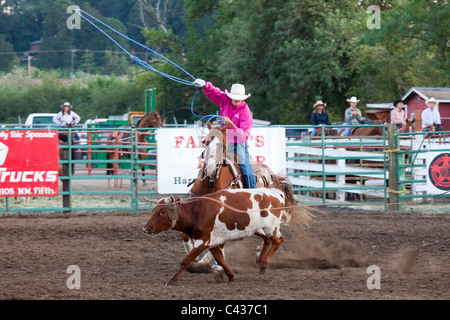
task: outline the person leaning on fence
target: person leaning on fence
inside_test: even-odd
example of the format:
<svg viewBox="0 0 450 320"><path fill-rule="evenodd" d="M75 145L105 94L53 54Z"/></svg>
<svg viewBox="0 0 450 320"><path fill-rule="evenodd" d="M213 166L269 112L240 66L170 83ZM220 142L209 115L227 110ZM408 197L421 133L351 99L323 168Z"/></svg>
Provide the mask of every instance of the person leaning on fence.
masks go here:
<svg viewBox="0 0 450 320"><path fill-rule="evenodd" d="M395 101L394 100L393 106L394 104L394 108L391 110L390 115L390 122L391 124L395 124L398 130L402 128L402 127L406 127L405 112L403 109L404 105L404 101L400 99Z"/></svg>
<svg viewBox="0 0 450 320"><path fill-rule="evenodd" d="M313 106L314 110L311 116L311 121L312 125L316 126L319 125L330 125L329 117L327 111L325 111L326 104L324 103L320 100L318 100ZM316 136L319 128L313 128L312 133L311 131L311 136Z"/></svg>
<svg viewBox="0 0 450 320"><path fill-rule="evenodd" d="M241 168L245 184L247 188L256 188L256 177L250 159L247 142L249 138L253 123L253 119L248 105L244 100L250 98L251 94L246 94L244 85L240 84L233 84L230 92L227 91L223 92L218 88L213 86L211 82L207 82L201 79L196 79L194 84L198 87L202 87L206 96L220 107L220 114L224 119L227 130L227 138L228 142L234 143L233 152L239 156L239 164Z"/></svg>
<svg viewBox="0 0 450 320"><path fill-rule="evenodd" d="M62 127L70 127L76 125L81 120L80 116L70 109L74 108L73 107L69 102L65 102L61 107L62 110L56 114L53 118L53 122L58 125ZM63 133L59 133L58 135L60 140L61 140L67 143L68 139L67 134Z"/></svg>
<svg viewBox="0 0 450 320"><path fill-rule="evenodd" d="M430 99L426 101L427 106L428 106L422 113L422 132L435 131L435 127L439 125L441 125L441 121L439 112L436 107L440 104L433 98L430 98Z"/></svg>
<svg viewBox="0 0 450 320"><path fill-rule="evenodd" d="M356 106L359 101L355 96L350 97L352 98L346 100L350 103L350 105L345 111L344 119L345 123L345 124L354 125L358 125L362 120L362 114L361 112ZM349 136L350 132L352 128L350 127L346 127L342 135L345 136Z"/></svg>

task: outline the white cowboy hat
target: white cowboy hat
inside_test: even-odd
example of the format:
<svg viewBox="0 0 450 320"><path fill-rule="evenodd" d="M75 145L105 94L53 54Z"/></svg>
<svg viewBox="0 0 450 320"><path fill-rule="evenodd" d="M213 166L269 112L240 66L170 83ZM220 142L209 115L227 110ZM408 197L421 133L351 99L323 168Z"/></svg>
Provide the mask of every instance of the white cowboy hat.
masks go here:
<svg viewBox="0 0 450 320"><path fill-rule="evenodd" d="M61 106L62 110L64 107L65 106L69 106L71 110L73 107L69 102L66 102L62 105Z"/></svg>
<svg viewBox="0 0 450 320"><path fill-rule="evenodd" d="M231 88L231 90L229 93L226 89L225 91L227 95L230 99L237 100L245 100L250 97L251 97L251 94L246 94L244 85L240 84L233 84Z"/></svg>
<svg viewBox="0 0 450 320"><path fill-rule="evenodd" d="M317 100L313 106L313 108L315 108L320 105L324 105L322 106L326 107L326 103L324 103L320 100Z"/></svg>
<svg viewBox="0 0 450 320"><path fill-rule="evenodd" d="M439 105L439 102L435 100L436 99L432 97L426 101L426 105L429 106L430 103L434 103L436 107L437 106Z"/></svg>
<svg viewBox="0 0 450 320"><path fill-rule="evenodd" d="M349 99L347 99L347 102L354 103L356 103L360 101L359 99L358 99L354 96L353 96Z"/></svg>

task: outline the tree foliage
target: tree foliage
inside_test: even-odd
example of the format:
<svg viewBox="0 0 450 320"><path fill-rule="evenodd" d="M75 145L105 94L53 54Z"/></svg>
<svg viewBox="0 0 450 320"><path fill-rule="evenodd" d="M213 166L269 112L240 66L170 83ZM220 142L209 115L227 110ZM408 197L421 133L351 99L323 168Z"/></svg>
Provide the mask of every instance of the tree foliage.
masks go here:
<svg viewBox="0 0 450 320"><path fill-rule="evenodd" d="M42 38L40 60L32 63L42 70L36 73L44 81L41 86L27 85L20 90L3 84L6 94L0 95L0 103L15 111L0 111L0 123L18 112L22 115L29 113L18 102L35 94L38 107L44 109L63 100L74 99L89 116L93 107L98 114L126 112L128 107L141 108L145 88L157 88L157 108L171 121L173 116L191 121L197 120L189 111L195 88L177 83L139 66L126 55L107 37L83 20L81 30L66 28L67 6L75 4L124 34L169 58L194 76L207 80L223 89L229 89L233 83L243 83L252 96L248 102L255 117L278 123L309 123L312 106L317 99L325 100L332 121L342 121L347 98L354 95L361 99L360 107L372 102L388 102L397 99L413 86L448 87L450 83L449 41L450 7L447 0L393 0L389 1L347 0L332 1L320 0L202 0L126 0L112 3L108 0L7 0L0 3L0 52L20 52L15 60L10 60L11 55L0 54L0 71L8 72L29 49L29 43ZM115 34L109 33L125 48L163 72L188 80L194 80L160 57ZM219 109L200 92L196 96L194 107L197 114L215 114ZM370 4L380 7L380 29L369 29L366 23L372 13L365 11ZM66 85L48 80L71 75L84 78Z"/></svg>

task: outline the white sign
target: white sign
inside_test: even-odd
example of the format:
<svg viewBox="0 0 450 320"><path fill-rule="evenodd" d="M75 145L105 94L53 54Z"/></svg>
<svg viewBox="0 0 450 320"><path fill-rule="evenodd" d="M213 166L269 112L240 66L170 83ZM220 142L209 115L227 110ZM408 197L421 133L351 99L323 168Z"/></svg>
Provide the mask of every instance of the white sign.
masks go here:
<svg viewBox="0 0 450 320"><path fill-rule="evenodd" d="M162 128L157 130L158 176L158 193L163 194L181 194L188 193L190 189L187 185L198 177L203 164L203 160L200 155L203 152L202 137L198 135L195 128L182 128L170 129ZM252 129L250 137L248 141L249 153L254 162L260 162L265 163L276 174L285 174L286 170L285 137L285 128L275 128L257 127Z"/></svg>
<svg viewBox="0 0 450 320"><path fill-rule="evenodd" d="M450 149L449 152L431 152L426 154L427 176L427 194L442 194L446 192L450 191Z"/></svg>

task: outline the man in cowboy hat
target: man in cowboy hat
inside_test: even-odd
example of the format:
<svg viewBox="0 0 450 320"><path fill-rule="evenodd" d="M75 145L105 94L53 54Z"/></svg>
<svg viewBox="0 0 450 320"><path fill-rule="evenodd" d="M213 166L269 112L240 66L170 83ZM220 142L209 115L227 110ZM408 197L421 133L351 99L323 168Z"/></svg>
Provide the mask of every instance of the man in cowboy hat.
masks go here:
<svg viewBox="0 0 450 320"><path fill-rule="evenodd" d="M434 131L436 130L434 130L436 126L441 124L441 121L439 112L437 109L437 107L439 103L433 97L426 101L427 106L428 106L422 113L422 128L423 128L422 132Z"/></svg>
<svg viewBox="0 0 450 320"><path fill-rule="evenodd" d="M346 124L357 125L362 121L362 115L361 111L357 108L356 107L357 103L361 100L358 99L354 96L350 97L352 98L346 100L350 103L350 106L346 109L344 117L344 120ZM343 136L347 136L350 134L351 128L352 127L346 127L344 131Z"/></svg>
<svg viewBox="0 0 450 320"><path fill-rule="evenodd" d="M234 143L234 153L239 156L243 177L247 188L256 188L256 179L250 159L247 142L249 138L253 123L253 119L249 108L245 100L249 98L252 94L246 94L244 85L240 84L233 84L229 93L226 89L224 93L218 88L213 86L211 82L207 82L201 79L196 79L194 84L198 87L202 87L206 96L220 107L220 114L223 118L227 127L227 141Z"/></svg>
<svg viewBox="0 0 450 320"><path fill-rule="evenodd" d="M313 106L314 110L311 117L311 121L312 125L316 126L319 125L329 125L330 123L328 114L325 110L326 104L321 101L322 100L317 100L315 104ZM311 131L311 136L316 136L318 128L314 128L312 132Z"/></svg>

